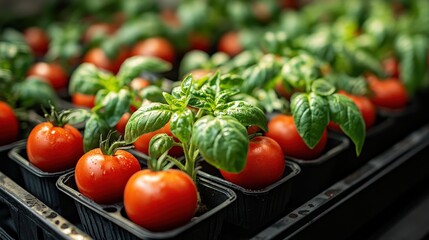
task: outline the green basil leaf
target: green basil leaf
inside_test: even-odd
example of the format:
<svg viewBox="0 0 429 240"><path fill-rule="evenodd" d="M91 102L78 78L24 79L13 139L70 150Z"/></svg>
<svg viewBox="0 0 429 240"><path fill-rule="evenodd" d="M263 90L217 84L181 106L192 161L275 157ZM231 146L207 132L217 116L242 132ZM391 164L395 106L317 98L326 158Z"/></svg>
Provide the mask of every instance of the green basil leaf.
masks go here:
<svg viewBox="0 0 429 240"><path fill-rule="evenodd" d="M59 100L57 95L55 91L50 84L43 80L35 76L30 76L24 81L19 83L15 86L13 90L14 94L18 97L17 101L17 105L24 108L40 108L38 107L43 106L48 109L51 102L54 106L58 106L58 102Z"/></svg>
<svg viewBox="0 0 429 240"><path fill-rule="evenodd" d="M308 55L304 54L293 58L288 61L283 67L281 71L281 75L284 82L285 81L291 86L296 89L302 90L306 89L307 82L313 81L320 77L321 77L321 73L319 63L312 57Z"/></svg>
<svg viewBox="0 0 429 240"><path fill-rule="evenodd" d="M12 72L15 79L21 80L25 77L30 66L33 62L33 56L30 48L26 43L18 42L11 43L7 42L0 42L0 68L9 70Z"/></svg>
<svg viewBox="0 0 429 240"><path fill-rule="evenodd" d="M300 135L309 148L313 149L320 140L320 139L326 127L329 122L329 106L325 97L312 93L306 94L302 93L293 95L291 102L291 109L295 124Z"/></svg>
<svg viewBox="0 0 429 240"><path fill-rule="evenodd" d="M96 95L97 91L104 88L103 84L101 79L108 76L104 76L109 73L104 73L100 70L94 65L90 63L81 63L71 76L69 86L69 90L70 96L77 92L83 94Z"/></svg>
<svg viewBox="0 0 429 240"><path fill-rule="evenodd" d="M157 134L151 138L149 145L149 156L153 159L157 159L164 153L172 148L174 143L174 139L166 134L167 133L159 133L161 134Z"/></svg>
<svg viewBox="0 0 429 240"><path fill-rule="evenodd" d="M189 142L191 135L194 120L194 116L191 110L186 108L185 107L184 111L176 112L172 115L170 123L170 127L171 131L175 137L176 137L183 143Z"/></svg>
<svg viewBox="0 0 429 240"><path fill-rule="evenodd" d="M245 127L233 117L225 116L216 117L208 115L197 120L193 128L192 135L192 142L199 150L203 158L209 163L217 168L225 170L229 172L240 172L245 166L248 148L248 141L247 131Z"/></svg>
<svg viewBox="0 0 429 240"><path fill-rule="evenodd" d="M328 97L329 109L330 114L330 118L334 123L339 124L344 133L354 142L357 155L359 155L362 149L365 139L365 124L362 116L359 110L352 100L345 96L338 94L334 94Z"/></svg>
<svg viewBox="0 0 429 240"><path fill-rule="evenodd" d="M151 104L144 105L132 114L126 126L124 139L127 143L131 143L135 141L139 137L143 134L147 133L152 132L161 128L167 124L171 117L172 113L169 105L160 103L149 103Z"/></svg>
<svg viewBox="0 0 429 240"><path fill-rule="evenodd" d="M408 35L400 35L397 39L395 45L395 49L398 54L400 62L400 77L407 89L411 96L418 90L424 86L428 83L426 78L427 68L427 53L429 46L426 38L420 35L416 35L412 36Z"/></svg>
<svg viewBox="0 0 429 240"><path fill-rule="evenodd" d="M203 68L204 66L209 64L210 59L209 55L205 52L200 50L194 50L187 52L182 59L179 69L180 76L184 76L184 75L189 73L193 70Z"/></svg>
<svg viewBox="0 0 429 240"><path fill-rule="evenodd" d="M168 71L172 68L171 64L159 58L146 56L135 56L127 59L121 66L117 76L122 82L125 85L129 84L134 78L138 77L141 73L146 71L149 72L157 72L155 73Z"/></svg>
<svg viewBox="0 0 429 240"><path fill-rule="evenodd" d="M162 89L158 86L154 85L151 85L144 88L139 91L139 96L143 99L150 100L148 101L155 102L165 102L165 98L164 98Z"/></svg>
<svg viewBox="0 0 429 240"><path fill-rule="evenodd" d="M106 121L101 117L97 114L93 113L87 121L85 125L84 135L83 137L84 147L84 151L87 152L91 150L100 146L100 136L102 136L104 140L111 129Z"/></svg>
<svg viewBox="0 0 429 240"><path fill-rule="evenodd" d="M103 117L110 127L114 127L125 112L128 112L131 102L131 95L129 91L125 89L121 89L118 93L114 92L107 92L107 90L102 90L97 93L96 100L97 105L101 104L102 108L98 113Z"/></svg>
<svg viewBox="0 0 429 240"><path fill-rule="evenodd" d="M311 86L312 91L319 95L324 96L328 96L333 94L336 90L335 86L330 82L324 79L318 79L313 82Z"/></svg>
<svg viewBox="0 0 429 240"><path fill-rule="evenodd" d="M261 63L257 65L255 65L247 69L243 72L243 79L245 79L241 87L241 91L245 93L249 93L253 91L254 89L258 88L262 88L272 80L275 78L279 69L276 68L275 64L271 63Z"/></svg>
<svg viewBox="0 0 429 240"><path fill-rule="evenodd" d="M190 94L192 89L193 79L192 75L188 75L182 80L181 85L181 90L182 96L188 97Z"/></svg>
<svg viewBox="0 0 429 240"><path fill-rule="evenodd" d="M233 117L239 121L243 126L247 126L256 125L265 131L268 131L268 121L263 111L257 107L246 102L242 101L227 102L229 103L218 105L215 112L215 116L228 116Z"/></svg>

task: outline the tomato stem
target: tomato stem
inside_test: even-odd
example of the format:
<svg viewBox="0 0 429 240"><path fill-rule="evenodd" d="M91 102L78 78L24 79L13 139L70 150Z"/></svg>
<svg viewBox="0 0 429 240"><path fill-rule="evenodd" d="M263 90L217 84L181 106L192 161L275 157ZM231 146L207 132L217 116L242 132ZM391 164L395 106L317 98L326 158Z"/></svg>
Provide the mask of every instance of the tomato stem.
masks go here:
<svg viewBox="0 0 429 240"><path fill-rule="evenodd" d="M50 109L50 113L48 113L46 109L42 106L42 111L43 109L45 119L53 124L54 126L59 127L64 127L68 122L68 116L70 115L71 111L72 110L64 110L59 113L56 110L55 106L50 102L49 101Z"/></svg>

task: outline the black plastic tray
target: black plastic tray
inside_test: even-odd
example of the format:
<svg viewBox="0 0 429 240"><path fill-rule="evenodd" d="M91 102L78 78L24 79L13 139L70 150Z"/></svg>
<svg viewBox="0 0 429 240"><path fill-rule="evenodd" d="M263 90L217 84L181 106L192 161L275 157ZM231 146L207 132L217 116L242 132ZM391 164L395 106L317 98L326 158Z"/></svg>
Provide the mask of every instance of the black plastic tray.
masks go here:
<svg viewBox="0 0 429 240"><path fill-rule="evenodd" d="M96 239L113 239L117 240L132 239L217 239L221 231L223 223L226 208L237 198L233 191L205 179L199 178L199 192L203 203L208 206L208 211L202 215L194 217L190 222L178 228L162 232L153 232L143 228L134 223L127 218L122 203L107 205L98 204L78 192L74 178L74 172L69 172L59 178L57 184L58 188L74 200L83 226L86 232Z"/></svg>
<svg viewBox="0 0 429 240"><path fill-rule="evenodd" d="M295 163L287 161L286 164L286 168L282 179L261 190L251 190L243 188L222 178L219 170L208 164L204 161L200 161L201 170L197 173L201 178L205 178L231 189L237 194L237 200L228 209L226 215L226 221L235 225L247 231L254 232L261 229L276 219L286 208L288 206L291 195L294 179L300 172L300 167Z"/></svg>
<svg viewBox="0 0 429 240"><path fill-rule="evenodd" d="M77 220L76 210L74 207L73 201L56 188L56 182L59 177L65 173L73 171L73 169L51 173L42 171L28 161L26 150L26 143L24 142L9 150L9 158L19 166L21 171L25 189L35 196L50 207L72 221Z"/></svg>
<svg viewBox="0 0 429 240"><path fill-rule="evenodd" d="M429 172L429 125L426 125L408 136L380 155L371 160L350 175L334 184L307 202L285 216L272 225L253 237L253 239L316 239L325 237L331 239L346 239L357 231L371 219L388 207L389 203L393 202L415 185L427 177Z"/></svg>
<svg viewBox="0 0 429 240"><path fill-rule="evenodd" d="M0 239L14 239L53 240L61 239L70 240L86 240L93 239L77 227L54 211L32 195L26 191L1 172L0 173L0 201L4 203L9 209L9 219L2 215L2 219L0 219L2 223L11 219L13 226L8 229L0 228Z"/></svg>
<svg viewBox="0 0 429 240"><path fill-rule="evenodd" d="M305 160L289 157L287 159L297 163L301 169L301 173L295 178L291 201L291 206L296 207L308 200L319 193L327 187L340 179L335 177L340 174L335 171L341 171L343 170L338 168L338 165L348 160L349 154L350 142L346 137L339 135L329 134L325 150L318 158L310 160Z"/></svg>

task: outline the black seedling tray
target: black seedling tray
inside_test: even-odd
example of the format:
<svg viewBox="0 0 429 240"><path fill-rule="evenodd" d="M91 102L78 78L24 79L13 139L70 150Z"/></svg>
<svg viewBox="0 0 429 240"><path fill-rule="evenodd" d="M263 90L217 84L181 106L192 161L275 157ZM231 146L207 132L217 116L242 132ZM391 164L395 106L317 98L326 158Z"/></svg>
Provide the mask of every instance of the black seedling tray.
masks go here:
<svg viewBox="0 0 429 240"><path fill-rule="evenodd" d="M59 178L57 184L58 188L74 200L78 211L81 222L85 231L96 239L113 239L117 240L140 239L217 239L221 231L223 223L226 208L237 198L233 191L205 179L199 178L199 191L202 202L208 207L208 211L200 215L195 217L188 223L180 227L164 232L156 232L150 231L139 226L127 218L122 203L107 205L102 205L95 202L78 192L73 172L69 172Z"/></svg>
<svg viewBox="0 0 429 240"><path fill-rule="evenodd" d="M88 240L93 239L77 227L47 206L38 199L26 191L0 171L0 201L7 206L9 212L6 216L2 214L0 234L0 239L18 239L49 240L56 240L60 239L69 240ZM12 221L12 225L8 223Z"/></svg>
<svg viewBox="0 0 429 240"><path fill-rule="evenodd" d="M300 172L300 168L296 163L290 162L286 162L286 167L283 178L267 187L260 190L252 190L246 189L228 181L223 178L218 170L204 161L200 161L201 170L197 173L201 178L205 178L215 182L231 189L237 194L237 200L228 209L226 215L226 221L248 232L256 232L269 224L285 210L289 203L292 191L292 186L295 179Z"/></svg>
<svg viewBox="0 0 429 240"><path fill-rule="evenodd" d="M308 200L330 185L339 180L336 176L338 169L337 165L341 164L341 162L347 161L350 146L350 142L346 137L339 135L333 135L329 134L328 136L327 145L323 153L318 158L310 160L305 160L289 157L287 159L297 163L301 169L301 173L296 177L292 194L291 206L296 207Z"/></svg>
<svg viewBox="0 0 429 240"><path fill-rule="evenodd" d="M272 225L253 237L253 239L317 239L321 238L338 239L347 239L378 214L418 183L427 178L429 172L429 125L425 125L396 144L380 155L369 161L356 171L326 189L316 196L283 217Z"/></svg>
<svg viewBox="0 0 429 240"><path fill-rule="evenodd" d="M18 145L9 152L9 158L19 166L24 183L24 188L50 207L72 221L77 220L76 210L74 207L73 201L57 189L56 182L59 177L65 173L73 171L73 169L51 173L42 171L28 161L25 142Z"/></svg>

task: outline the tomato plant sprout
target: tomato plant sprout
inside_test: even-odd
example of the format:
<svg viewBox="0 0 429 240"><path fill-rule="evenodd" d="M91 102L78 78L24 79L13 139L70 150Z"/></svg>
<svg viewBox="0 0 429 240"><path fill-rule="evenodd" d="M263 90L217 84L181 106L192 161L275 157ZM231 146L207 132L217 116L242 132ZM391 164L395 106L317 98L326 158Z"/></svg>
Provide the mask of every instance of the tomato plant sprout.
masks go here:
<svg viewBox="0 0 429 240"><path fill-rule="evenodd" d="M244 101L233 101L229 98L240 91L233 87L238 77L228 74L222 75L218 72L201 83L195 84L192 75L186 76L179 87L174 88L172 93L163 93L166 103L150 103L141 107L133 113L126 126L124 139L128 143L132 143L143 134L157 130L170 122L171 133L180 141L175 142L172 137L165 134L160 134L151 139L149 150L150 159L148 165L159 166L164 159L175 164L179 169L185 171L196 182L196 162L199 154L211 165L229 172L240 172L245 166L249 142L246 126L255 125L266 131L267 127L267 120L265 114L258 108ZM165 153L175 145L181 146L184 151L184 162L170 156Z"/></svg>

